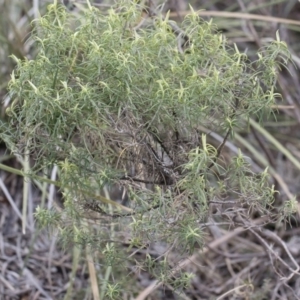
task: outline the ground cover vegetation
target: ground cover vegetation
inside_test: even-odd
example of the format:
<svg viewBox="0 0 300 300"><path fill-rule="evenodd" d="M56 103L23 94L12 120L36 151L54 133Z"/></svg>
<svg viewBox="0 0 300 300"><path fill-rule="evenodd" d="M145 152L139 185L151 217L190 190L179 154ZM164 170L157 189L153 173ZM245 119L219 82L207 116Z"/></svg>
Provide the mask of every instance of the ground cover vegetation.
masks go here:
<svg viewBox="0 0 300 300"><path fill-rule="evenodd" d="M10 163L0 165L3 170L23 177L14 179L21 188L22 215L4 183L0 182L5 196L21 225L23 232L48 232L49 238L31 239L19 262L3 279L4 285L1 291L5 297L18 297L17 293L32 296L34 292L24 289L21 282L13 289L9 279L16 285L12 275L19 268L24 270L17 275L28 280L42 299L64 298L69 299L179 299L286 299L299 297L297 290L299 273L294 240L288 235L296 229L297 191L282 178L275 155L280 153L291 170L299 170L297 142L288 149L264 128L265 124L275 126L273 121L292 118L287 106L278 106L283 97L290 95L278 85L287 69L293 75L294 65L290 63L293 53L281 39L281 30L275 30L272 40L258 42L259 50L252 44L244 51L246 43L232 43L211 20L204 21L190 5L188 13L181 16L175 4L173 13L151 2L120 2L101 9L91 2L79 3L79 10L53 1L43 16L35 19L26 44L32 56L25 57L13 50L12 61L16 64L9 80L4 98L4 115L0 133L7 155L3 159ZM32 254L40 247L45 250L51 245L51 255L46 260L46 276L37 282ZM72 266L60 266L60 252L71 252ZM68 282L65 287L55 287L53 274ZM249 27L254 36L255 28L251 22ZM6 228L8 237L11 229Z"/></svg>

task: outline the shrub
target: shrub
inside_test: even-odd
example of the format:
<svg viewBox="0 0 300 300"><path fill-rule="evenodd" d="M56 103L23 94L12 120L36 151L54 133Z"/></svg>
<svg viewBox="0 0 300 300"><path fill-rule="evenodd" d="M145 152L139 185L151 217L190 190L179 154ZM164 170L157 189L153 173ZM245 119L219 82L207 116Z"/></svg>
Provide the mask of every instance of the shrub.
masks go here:
<svg viewBox="0 0 300 300"><path fill-rule="evenodd" d="M241 153L229 160L222 159L221 152L227 140L239 128L247 126L247 119L252 116L261 120L270 113L276 97L281 96L275 93L276 76L281 64L286 64L289 56L285 43L278 38L260 51L255 62L249 62L246 54L240 52L236 46L230 47L224 37L217 32L213 23L202 21L194 11L184 19L181 30L172 20L153 14L152 21L140 26L141 11L147 8L124 2L105 13L90 7L82 18L68 13L62 5L50 5L47 14L35 22L32 37L38 50L37 58L20 60L15 57L17 65L9 85L12 104L7 111L9 123L2 123L1 136L16 155L29 156L34 160L28 177L35 178L55 165L59 166L59 185L63 193L64 209L62 213L37 209L36 217L45 225L51 225L59 229L62 242L88 246L101 251L105 263L116 268L126 267L126 260L130 260L125 250L134 247L150 247L154 244L172 245L172 249L183 255L204 245L207 220L223 221L255 212L269 217L270 222L277 219L271 212L275 190L269 185L267 169L260 174L253 173L250 165ZM158 265L150 255L138 264L141 269L146 268L155 276L166 282L175 279L164 259ZM109 189L117 189L129 199L125 204L110 198ZM219 146L203 133L212 131L225 137ZM188 277L184 273L181 281L174 281L179 286Z"/></svg>

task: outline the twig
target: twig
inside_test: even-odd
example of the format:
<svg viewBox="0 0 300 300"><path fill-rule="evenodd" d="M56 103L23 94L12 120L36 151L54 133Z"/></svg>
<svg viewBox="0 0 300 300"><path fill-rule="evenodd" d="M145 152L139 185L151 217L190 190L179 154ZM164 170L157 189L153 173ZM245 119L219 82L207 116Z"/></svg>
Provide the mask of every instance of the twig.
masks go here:
<svg viewBox="0 0 300 300"><path fill-rule="evenodd" d="M239 227L232 230L234 231L229 232L225 235L214 241L210 243L208 247L206 247L202 250L181 262L175 267L171 270L170 275L174 275L182 269L191 263L195 263L196 265L196 262L198 255L202 255L208 253L210 248L212 248L217 247L246 230L244 227ZM153 282L136 297L135 300L144 300L153 292L161 286L163 285L163 281L156 280ZM259 219L255 220L254 224L257 225L264 221L264 218Z"/></svg>

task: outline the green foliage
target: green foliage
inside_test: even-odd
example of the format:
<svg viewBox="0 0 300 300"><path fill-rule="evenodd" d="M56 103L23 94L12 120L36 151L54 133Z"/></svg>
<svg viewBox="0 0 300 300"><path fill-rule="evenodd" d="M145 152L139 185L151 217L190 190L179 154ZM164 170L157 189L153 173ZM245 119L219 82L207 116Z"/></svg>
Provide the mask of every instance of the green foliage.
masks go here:
<svg viewBox="0 0 300 300"><path fill-rule="evenodd" d="M119 299L121 292L120 287L118 283L114 284L108 284L107 287L106 297L108 297L108 299Z"/></svg>
<svg viewBox="0 0 300 300"><path fill-rule="evenodd" d="M215 147L207 142L201 128L224 134L224 143L228 136L233 134L238 126L246 126L245 120L251 116L261 117L270 113L271 106L279 95L274 92L277 72L281 64L286 64L289 57L286 45L277 38L259 53L257 61L250 63L245 53L240 53L237 47L230 48L222 35L217 33L214 24L202 20L194 13L186 17L182 25L186 39L181 34L177 35L171 21L157 17L143 28L136 26L141 14L141 8L125 2L105 14L94 8L88 9L84 17L78 18L71 15L60 5L51 5L46 15L35 22L32 36L39 51L35 60L20 60L15 57L17 65L9 85L12 104L7 112L10 117L10 124L2 124L1 135L15 153L23 156L28 149L34 160L33 175L55 164L60 167L60 181L65 200L64 221L58 226L59 217L38 209L36 216L45 225L51 223L59 228L64 244L68 244L68 240L79 245L90 245L101 250L106 266L112 266L122 249L118 241L130 236L130 247L163 241L172 244L174 248L190 252L204 245L204 230L198 225L209 217L209 206L215 200L234 199L231 213L241 207L268 215L268 207L273 203L275 191L268 186L267 173L254 174L242 155L233 158L231 163L221 162L220 155L223 145ZM115 210L125 208L115 202L109 202L99 195L106 186L124 187L130 198L129 213ZM144 261L156 276L168 282L169 268L162 260L158 266L151 258ZM119 294L118 285L108 285L107 295L111 300ZM91 225L89 221L96 212L103 222ZM176 286L185 286L190 276L186 275ZM290 213L291 209L287 206L284 210Z"/></svg>
<svg viewBox="0 0 300 300"><path fill-rule="evenodd" d="M55 211L53 210L46 210L42 209L38 206L36 209L36 213L37 219L39 223L42 227L45 227L51 225L51 226L59 224L59 223L61 220L61 215Z"/></svg>

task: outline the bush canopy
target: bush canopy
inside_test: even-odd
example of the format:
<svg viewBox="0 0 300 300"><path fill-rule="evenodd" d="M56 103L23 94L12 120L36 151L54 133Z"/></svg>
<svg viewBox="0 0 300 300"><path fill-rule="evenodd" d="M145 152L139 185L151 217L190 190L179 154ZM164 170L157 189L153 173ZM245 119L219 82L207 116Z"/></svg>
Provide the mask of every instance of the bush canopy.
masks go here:
<svg viewBox="0 0 300 300"><path fill-rule="evenodd" d="M289 56L285 43L280 41L279 36L259 52L255 61L250 61L245 53L240 53L236 45L230 46L223 35L218 33L213 23L204 21L193 12L185 17L180 29L176 23L153 12L145 23L141 15L149 8L125 1L104 13L90 6L81 18L70 13L61 5L49 5L47 14L34 22L32 36L38 51L34 59L16 59L17 65L9 84L11 105L7 110L8 122L1 125L1 137L15 154L31 157L31 168L27 176L34 178L48 172L56 164L59 168L59 186L63 193L64 207L63 214L53 210L48 211L38 208L37 217L41 222L58 228L64 243L88 244L101 250L108 264L117 264L125 258L124 247L143 246L158 242L167 243L184 255L204 245L205 223L212 218L219 222L254 211L270 217L269 221L278 219L271 211L275 190L269 183L267 169L259 174L254 173L242 153L226 159L220 154L228 138L241 128L247 128L247 120L251 117L261 119L271 113L271 107L280 95L275 92L276 77L281 65L287 63ZM220 145L205 133L214 132L224 137ZM161 277L166 268L153 269L154 276ZM112 190L118 190L121 196L117 200L111 197ZM113 222L119 223L112 231L109 225Z"/></svg>

